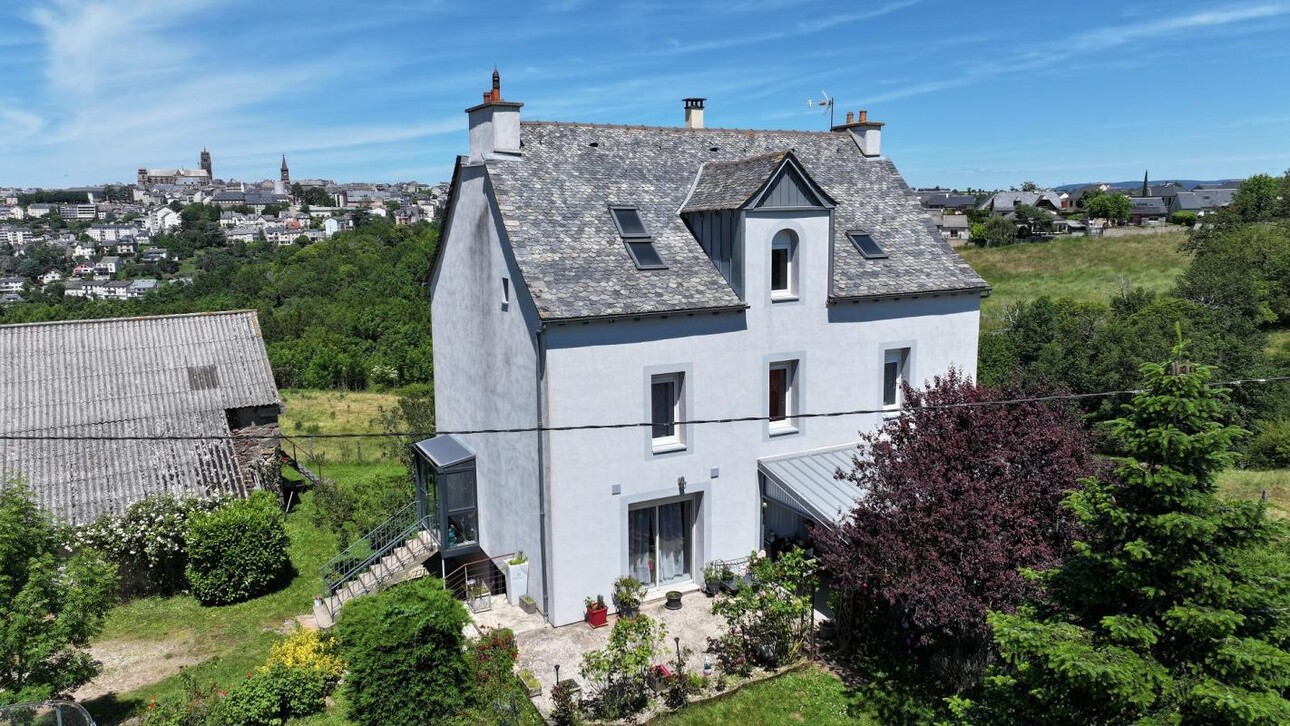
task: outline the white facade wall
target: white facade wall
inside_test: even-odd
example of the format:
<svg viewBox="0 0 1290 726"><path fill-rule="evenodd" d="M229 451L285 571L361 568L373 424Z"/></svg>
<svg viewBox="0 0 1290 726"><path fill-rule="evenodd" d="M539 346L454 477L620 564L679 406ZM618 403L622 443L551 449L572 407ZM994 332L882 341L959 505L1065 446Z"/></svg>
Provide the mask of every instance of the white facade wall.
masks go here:
<svg viewBox="0 0 1290 726"><path fill-rule="evenodd" d="M461 185L431 285L437 428L444 431L538 426L538 389L537 316L508 247L501 242L502 226L491 204L482 167L463 167ZM530 557L529 593L543 609L540 520L539 438L537 433L483 434L459 437L477 454L479 541L486 554L494 557L522 550ZM510 303L503 304L503 277L510 282Z"/></svg>
<svg viewBox="0 0 1290 726"><path fill-rule="evenodd" d="M828 214L749 213L746 223L746 312L551 326L548 335L546 403L548 426L649 420L649 375L673 370L685 372L685 419L766 416L770 361L798 359L798 412L881 408L883 352L890 348L910 348L909 380L916 384L954 365L975 376L980 298L966 295L826 305L830 233ZM654 455L646 428L550 433L547 453L551 514L552 623L563 624L582 618L584 596L609 595L613 580L627 573L627 512L630 505L679 495L678 477L686 478L686 495L698 494L690 571L698 573L705 561L743 557L762 544L758 458L854 442L858 431L877 425L877 415L800 420L797 433L771 436L766 422L692 426L688 432L686 451ZM769 261L772 236L785 227L798 234L798 300L771 303Z"/></svg>

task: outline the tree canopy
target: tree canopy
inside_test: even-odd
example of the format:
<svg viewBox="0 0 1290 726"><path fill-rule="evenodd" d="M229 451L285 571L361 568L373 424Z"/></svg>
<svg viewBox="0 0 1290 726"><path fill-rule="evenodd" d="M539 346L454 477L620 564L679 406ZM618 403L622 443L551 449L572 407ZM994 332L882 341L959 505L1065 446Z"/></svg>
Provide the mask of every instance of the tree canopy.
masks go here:
<svg viewBox="0 0 1290 726"><path fill-rule="evenodd" d="M1208 385L1214 369L1191 364L1181 343L1168 362L1143 365L1148 390L1136 396L1127 415L1110 423L1120 454L1113 476L1089 479L1068 501L1083 531L1070 557L1042 577L1043 595L1015 613L995 612L989 616L1001 662L985 681L985 692L976 702L958 701L955 708L971 723L1022 724L1110 723L1202 723L1277 724L1290 722L1290 703L1282 695L1290 681L1290 655L1284 647L1290 634L1290 553L1286 547L1287 527L1269 520L1261 502L1221 500L1216 494L1215 476L1232 463L1232 445L1244 432L1225 423L1227 392Z"/></svg>
<svg viewBox="0 0 1290 726"><path fill-rule="evenodd" d="M92 550L80 551L70 557L64 557L61 537L48 515L40 511L31 493L22 485L0 481L0 704L46 700L85 684L100 671L87 649L90 639L100 631L104 615L114 602L117 585L113 567Z"/></svg>
<svg viewBox="0 0 1290 726"><path fill-rule="evenodd" d="M1092 191L1084 197L1084 207L1090 217L1122 222L1127 220L1132 209L1132 204L1128 197L1118 192L1110 192Z"/></svg>
<svg viewBox="0 0 1290 726"><path fill-rule="evenodd" d="M864 456L857 455L847 479L864 493L855 508L836 529L816 528L820 555L853 614L845 623L854 638L882 643L892 623L913 647L957 654L951 666L978 673L988 640L987 610L1010 610L1035 589L1021 574L1021 569L1052 566L1063 556L1074 532L1069 515L1059 504L1080 478L1094 473L1095 463L1088 437L1070 411L1052 404L977 405L1012 398L1017 391L982 388L953 370L920 389L906 388L902 415L885 421L877 431L860 435ZM937 677L961 680L962 674L941 672Z"/></svg>

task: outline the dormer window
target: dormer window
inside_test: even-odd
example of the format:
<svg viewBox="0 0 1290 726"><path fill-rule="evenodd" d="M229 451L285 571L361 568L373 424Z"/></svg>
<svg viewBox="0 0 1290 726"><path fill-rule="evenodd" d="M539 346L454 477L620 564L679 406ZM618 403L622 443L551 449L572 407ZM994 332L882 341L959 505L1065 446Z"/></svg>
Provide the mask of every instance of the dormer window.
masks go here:
<svg viewBox="0 0 1290 726"><path fill-rule="evenodd" d="M776 233L772 239L770 263L770 288L772 301L797 300L798 289L797 276L797 237L793 231L785 229Z"/></svg>
<svg viewBox="0 0 1290 726"><path fill-rule="evenodd" d="M637 208L624 206L610 206L610 212L616 227L631 257L637 268L643 270L666 269L667 265L661 259L654 245L654 240L645 228Z"/></svg>
<svg viewBox="0 0 1290 726"><path fill-rule="evenodd" d="M865 259L883 259L888 258L888 254L872 237L869 233L862 231L852 231L847 234Z"/></svg>

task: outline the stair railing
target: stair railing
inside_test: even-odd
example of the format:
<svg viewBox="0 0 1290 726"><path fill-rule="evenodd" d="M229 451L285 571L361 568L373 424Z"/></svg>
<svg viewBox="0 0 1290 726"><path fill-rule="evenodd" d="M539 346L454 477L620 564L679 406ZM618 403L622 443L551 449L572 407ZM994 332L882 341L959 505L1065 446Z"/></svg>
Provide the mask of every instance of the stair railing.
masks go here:
<svg viewBox="0 0 1290 726"><path fill-rule="evenodd" d="M346 549L320 568L324 587L324 598L328 598L392 551L422 531L427 532L438 546L440 541L433 517L418 517L418 504L414 501L396 513L392 517L349 545Z"/></svg>

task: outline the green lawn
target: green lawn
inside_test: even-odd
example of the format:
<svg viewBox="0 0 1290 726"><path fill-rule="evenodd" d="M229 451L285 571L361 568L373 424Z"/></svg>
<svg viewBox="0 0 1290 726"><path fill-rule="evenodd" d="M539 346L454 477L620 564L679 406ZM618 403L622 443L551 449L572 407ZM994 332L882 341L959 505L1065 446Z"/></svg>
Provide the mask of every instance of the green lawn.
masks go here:
<svg viewBox="0 0 1290 726"><path fill-rule="evenodd" d="M783 724L809 724L816 726L877 724L861 710L858 700L840 680L817 666L810 665L804 668L786 673L770 680L746 686L729 695L687 707L679 712L663 716L651 722L660 726L705 726L709 724L738 724L742 726L767 726Z"/></svg>
<svg viewBox="0 0 1290 726"><path fill-rule="evenodd" d="M1065 296L1088 301L1105 301L1125 287L1141 287L1156 291L1169 290L1189 259L1177 249L1186 238L1186 232L1177 232L1116 238L1074 237L1039 243L1026 243L988 249L971 246L960 248L959 252L993 288L992 295L982 301L982 326L987 327L997 325L1001 314L1009 304L1042 296L1059 297Z"/></svg>
<svg viewBox="0 0 1290 726"><path fill-rule="evenodd" d="M280 391L286 409L280 419L282 435L292 441L284 442L284 447L291 453L293 440L298 448L294 450L303 462L361 462L382 461L386 458L382 440L378 438L346 439L292 439L307 434L354 433L378 433L382 430L376 420L381 408L390 408L396 405L398 396L390 393L290 389Z"/></svg>

